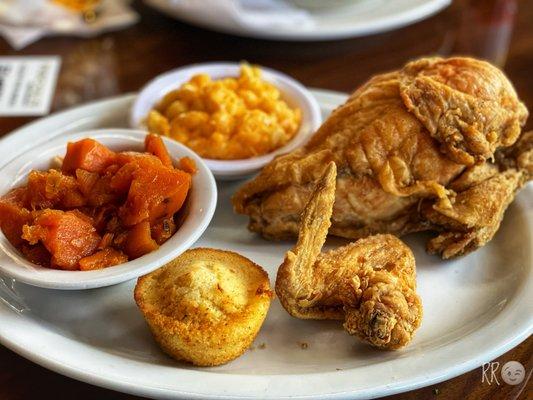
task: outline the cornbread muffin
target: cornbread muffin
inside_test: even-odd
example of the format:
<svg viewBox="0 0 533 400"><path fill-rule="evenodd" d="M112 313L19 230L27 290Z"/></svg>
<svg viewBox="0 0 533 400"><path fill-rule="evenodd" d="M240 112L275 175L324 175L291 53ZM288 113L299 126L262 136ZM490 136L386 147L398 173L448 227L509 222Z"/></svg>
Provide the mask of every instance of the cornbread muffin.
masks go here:
<svg viewBox="0 0 533 400"><path fill-rule="evenodd" d="M226 363L240 356L251 344L258 332L267 314L272 296L268 276L262 268L241 255L232 252L205 248L196 248L188 251L156 271L139 278L134 293L135 300L151 329L155 339L164 351L175 359L187 361L199 366L213 366Z"/></svg>

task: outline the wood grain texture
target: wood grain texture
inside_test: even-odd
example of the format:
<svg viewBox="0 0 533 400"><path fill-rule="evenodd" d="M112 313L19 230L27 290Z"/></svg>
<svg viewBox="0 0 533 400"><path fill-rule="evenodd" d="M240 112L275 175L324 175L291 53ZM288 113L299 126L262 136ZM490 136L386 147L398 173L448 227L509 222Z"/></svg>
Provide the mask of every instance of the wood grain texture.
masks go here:
<svg viewBox="0 0 533 400"><path fill-rule="evenodd" d="M133 4L143 18L137 25L119 32L105 34L92 40L64 37L46 38L16 53L0 38L0 55L62 55L63 63L53 104L55 111L96 99L137 90L157 74L190 63L221 60L230 61L246 60L283 71L308 86L349 92L376 73L396 68L412 58L429 55L471 54L489 59L502 65L529 109L533 108L533 0L456 0L452 6L427 20L392 32L361 38L331 42L295 43L274 42L241 38L212 32L183 24L161 15L137 1ZM43 398L64 398L112 400L137 398L75 381L44 369L0 346L0 400L13 400ZM451 380L414 391L389 397L396 400L433 399L451 400L508 399L532 399L531 382L516 386L483 383L481 367ZM529 339L499 358L500 365L512 360L522 362L530 376L532 371L533 339ZM0 118L0 137L32 120L32 118ZM528 127L533 128L533 118L529 118ZM513 25L513 9L518 8ZM509 42L505 35L513 32Z"/></svg>

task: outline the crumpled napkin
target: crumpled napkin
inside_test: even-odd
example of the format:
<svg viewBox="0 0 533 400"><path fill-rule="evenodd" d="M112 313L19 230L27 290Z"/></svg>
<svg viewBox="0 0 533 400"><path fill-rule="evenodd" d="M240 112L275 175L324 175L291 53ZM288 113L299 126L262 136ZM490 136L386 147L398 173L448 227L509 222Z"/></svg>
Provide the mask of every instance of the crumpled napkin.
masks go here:
<svg viewBox="0 0 533 400"><path fill-rule="evenodd" d="M136 23L140 16L129 7L130 0L103 0L98 7L95 22L86 23L79 13L72 11L49 0L1 0L0 5L0 33L14 49L19 50L47 35L70 35L86 37L94 36L102 32L122 28Z"/></svg>
<svg viewBox="0 0 533 400"><path fill-rule="evenodd" d="M147 3L168 9L171 8L183 15L195 20L214 21L226 19L240 26L250 29L274 29L288 25L292 26L296 25L302 28L309 28L313 27L315 23L309 12L298 8L283 0L145 0Z"/></svg>

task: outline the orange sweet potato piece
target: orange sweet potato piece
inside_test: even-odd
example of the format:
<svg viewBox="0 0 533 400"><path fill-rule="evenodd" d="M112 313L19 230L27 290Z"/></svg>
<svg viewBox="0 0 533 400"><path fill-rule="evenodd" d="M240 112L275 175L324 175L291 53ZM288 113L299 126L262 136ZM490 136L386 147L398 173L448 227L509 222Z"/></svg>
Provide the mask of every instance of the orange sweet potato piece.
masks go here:
<svg viewBox="0 0 533 400"><path fill-rule="evenodd" d="M40 241L52 255L51 262L51 266L67 270L73 270L78 269L78 264L79 260L93 253L101 239L90 222L90 218L80 212L70 211L64 211L47 209L35 213L35 217L32 225L23 225L23 231L22 238L26 240L31 244L35 244Z"/></svg>
<svg viewBox="0 0 533 400"><path fill-rule="evenodd" d="M76 169L75 174L76 180L78 184L79 189L84 196L88 197L100 177L99 173L91 172L81 169Z"/></svg>
<svg viewBox="0 0 533 400"><path fill-rule="evenodd" d="M115 233L109 232L105 232L101 240L97 247L100 250L102 250L106 248L111 246L113 242L114 234Z"/></svg>
<svg viewBox="0 0 533 400"><path fill-rule="evenodd" d="M186 156L181 158L180 158L178 166L179 168L180 169L190 174L195 174L197 171L197 167L195 161L191 158Z"/></svg>
<svg viewBox="0 0 533 400"><path fill-rule="evenodd" d="M87 204L91 206L96 207L115 202L118 196L117 195L111 186L111 182L114 177L110 174L101 175L93 172L89 172L81 169L77 169L75 174L80 190L86 198Z"/></svg>
<svg viewBox="0 0 533 400"><path fill-rule="evenodd" d="M108 247L91 255L83 258L79 261L79 270L86 271L100 269L124 263L128 261L128 257L120 251L112 248Z"/></svg>
<svg viewBox="0 0 533 400"><path fill-rule="evenodd" d="M82 212L81 209L76 209L68 211L71 214L84 221L94 227L94 220L92 216Z"/></svg>
<svg viewBox="0 0 533 400"><path fill-rule="evenodd" d="M114 234L119 233L124 231L124 229L117 214L117 210L115 209L109 216L106 220L106 231L116 233ZM117 241L114 237L113 242Z"/></svg>
<svg viewBox="0 0 533 400"><path fill-rule="evenodd" d="M160 136L155 134L148 134L145 139L145 150L146 152L154 155L160 159L163 165L171 167L173 165L172 160L164 143Z"/></svg>
<svg viewBox="0 0 533 400"><path fill-rule="evenodd" d="M156 197L157 201L153 202L149 210L149 214L150 222L152 223L159 219L166 218L171 218L175 213L181 209L186 199L191 183L191 175L175 169L168 178L168 182L162 182L166 187L167 190L161 192L161 201Z"/></svg>
<svg viewBox="0 0 533 400"><path fill-rule="evenodd" d="M151 234L150 225L147 220L137 224L130 229L124 243L123 249L130 259L134 259L153 251L159 247L157 243L152 239Z"/></svg>
<svg viewBox="0 0 533 400"><path fill-rule="evenodd" d="M119 215L124 225L129 226L135 225L148 218L151 223L163 218L169 218L180 209L184 202L188 193L191 182L191 177L188 173L168 167L151 165L150 167L146 166L139 168L133 172L133 180L131 184L125 204L119 210Z"/></svg>
<svg viewBox="0 0 533 400"><path fill-rule="evenodd" d="M95 184L91 192L88 197L88 203L92 206L102 206L108 204L117 202L119 196L114 192L110 185L112 179L112 175L106 175L101 177Z"/></svg>
<svg viewBox="0 0 533 400"><path fill-rule="evenodd" d="M122 193L126 194L128 191L130 186L133 179L133 173L139 168L139 164L135 162L128 162L121 167L112 177L110 181L110 187L117 193Z"/></svg>
<svg viewBox="0 0 533 400"><path fill-rule="evenodd" d="M92 139L85 139L75 143L69 143L61 170L34 171L30 173L26 187L13 190L0 199L0 227L8 239L32 262L51 267L69 270L81 269L86 270L102 268L124 262L131 258L136 258L155 250L177 230L175 219L182 213L177 213L183 205L191 185L191 173L196 170L194 162L186 157L180 161L181 170L173 167L171 158L161 138L156 135L148 135L145 140L146 153L132 152L115 153Z"/></svg>
<svg viewBox="0 0 533 400"><path fill-rule="evenodd" d="M149 169L158 168L162 166L161 160L153 155L140 153L128 152L124 152L117 155L117 161L121 167L113 176L110 183L111 188L117 193L122 194L127 194L134 177L135 171L139 169Z"/></svg>
<svg viewBox="0 0 533 400"><path fill-rule="evenodd" d="M35 264L40 265L46 267L50 267L51 261L51 255L41 242L34 245L25 244L21 246L21 250L27 260Z"/></svg>
<svg viewBox="0 0 533 400"><path fill-rule="evenodd" d="M72 177L67 175L63 175L60 171L52 169L46 172L40 171L31 171L28 178L27 189L27 201L32 209L59 208L74 208L83 206L86 202L84 197L79 188L77 181Z"/></svg>
<svg viewBox="0 0 533 400"><path fill-rule="evenodd" d="M124 247L128 237L129 231L125 230L117 229L117 232L114 233L113 241L113 245L114 247L124 249Z"/></svg>
<svg viewBox="0 0 533 400"><path fill-rule="evenodd" d="M115 215L117 211L117 206L110 204L106 204L99 207L91 207L89 206L80 208L72 211L77 211L83 214L87 217L89 217L90 222L99 234L103 234L107 231L106 227L110 219Z"/></svg>
<svg viewBox="0 0 533 400"><path fill-rule="evenodd" d="M90 172L95 172L99 173L104 171L108 166L114 162L116 154L105 146L94 140L88 138L72 143L68 143L67 148L67 152L64 158L62 166L62 171L66 173L74 173L76 169L80 168Z"/></svg>
<svg viewBox="0 0 533 400"><path fill-rule="evenodd" d="M115 164L121 167L126 164L132 162L139 162L144 163L141 165L163 165L160 159L154 155L150 154L131 151L121 152L116 154Z"/></svg>
<svg viewBox="0 0 533 400"><path fill-rule="evenodd" d="M105 168L104 173L105 174L109 175L113 175L117 172L120 167L120 165L119 165L115 163L112 164ZM116 161L116 154L115 156L115 160L114 163Z"/></svg>
<svg viewBox="0 0 533 400"><path fill-rule="evenodd" d="M17 247L25 242L21 237L22 233L22 227L26 224L30 223L32 219L31 212L26 208L24 206L26 195L26 188L14 188L4 196L0 198L0 228L10 243Z"/></svg>
<svg viewBox="0 0 533 400"><path fill-rule="evenodd" d="M175 223L173 218L164 218L164 219L155 223L151 228L151 235L158 245L160 245L167 241L176 231L177 227Z"/></svg>

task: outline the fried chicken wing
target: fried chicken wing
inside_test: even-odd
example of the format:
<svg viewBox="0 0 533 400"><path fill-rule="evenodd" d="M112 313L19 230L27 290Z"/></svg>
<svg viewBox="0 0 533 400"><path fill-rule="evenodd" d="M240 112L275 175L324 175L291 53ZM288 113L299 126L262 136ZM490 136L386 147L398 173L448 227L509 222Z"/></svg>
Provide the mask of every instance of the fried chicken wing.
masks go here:
<svg viewBox="0 0 533 400"><path fill-rule="evenodd" d="M517 97L515 90L502 72L488 63L468 58L428 58L410 62L400 70L375 76L351 95L345 104L336 109L305 146L275 159L254 179L243 186L233 198L235 211L250 216L249 229L271 239L295 238L299 230L301 212L309 199L325 165L334 160L338 169L335 198L330 234L355 239L378 233L401 235L412 232L431 230L437 231L440 235L428 244L428 250L447 258L467 253L487 243L497 231L504 212L518 190L532 176L533 162L532 151L533 135L525 134L519 139L528 114L527 110Z"/></svg>
<svg viewBox="0 0 533 400"><path fill-rule="evenodd" d="M415 261L411 250L397 238L391 235L375 235L327 252L320 253L329 229L335 195L336 165L331 161L304 211L297 243L293 249L287 253L284 261L278 270L276 282L276 292L284 308L294 317L305 319L343 319L345 330L378 348L397 349L407 344L420 324L422 315L422 307L420 299L416 292Z"/></svg>

